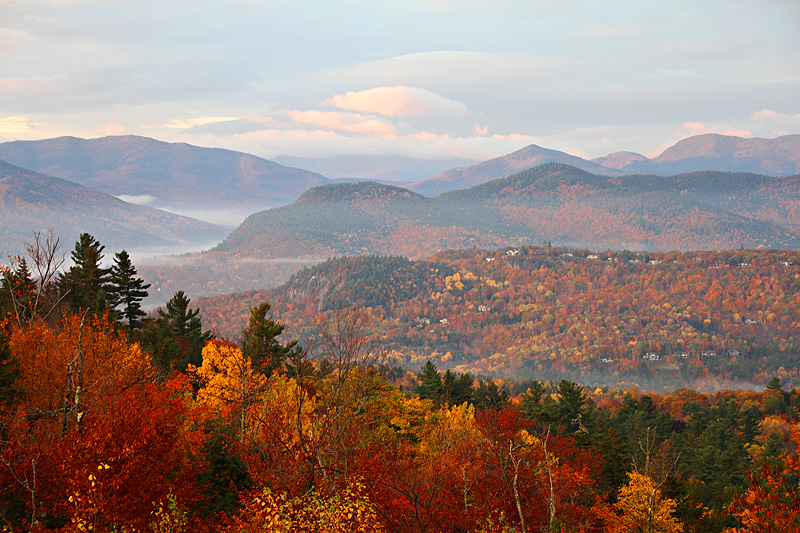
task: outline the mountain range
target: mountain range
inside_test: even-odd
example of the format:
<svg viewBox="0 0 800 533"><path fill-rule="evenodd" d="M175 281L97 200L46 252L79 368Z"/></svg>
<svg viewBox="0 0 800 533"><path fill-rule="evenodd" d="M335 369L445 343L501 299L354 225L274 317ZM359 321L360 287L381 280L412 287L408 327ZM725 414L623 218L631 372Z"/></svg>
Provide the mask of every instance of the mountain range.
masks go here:
<svg viewBox="0 0 800 533"><path fill-rule="evenodd" d="M160 247L166 251L204 244L207 248L228 233L225 228L144 206L130 204L116 198L69 181L37 173L0 161L0 255L17 254L26 249L25 243L33 240L33 231L52 230L64 246L69 247L82 232L89 232L111 250Z"/></svg>
<svg viewBox="0 0 800 533"><path fill-rule="evenodd" d="M800 246L800 218L794 215L800 207L800 178L709 171L666 177L648 175L602 176L560 163L548 163L501 179L429 198L402 188L367 182L331 185L312 188L293 204L252 215L214 250L250 257L322 257L376 253L423 257L447 248L492 247L541 243L548 240L575 247L652 250L728 249L741 247L794 248Z"/></svg>
<svg viewBox="0 0 800 533"><path fill-rule="evenodd" d="M544 163L563 163L600 175L652 174L667 175L706 170L755 173L772 176L800 174L800 135L787 135L771 139L745 138L705 133L682 140L652 159L630 152L619 152L589 161L563 152L531 145L504 156L474 164L464 159L424 160L401 157L343 157L322 159L280 158L283 163L312 169L294 168L244 153L215 148L203 148L182 143L168 143L131 135L84 139L69 137L41 140L0 143L0 158L16 166L71 181L130 201L173 210L207 208L236 208L248 213L293 202L311 187L334 183L334 179L369 180L383 182L402 181L397 183L426 196L432 196L501 178Z"/></svg>
<svg viewBox="0 0 800 533"><path fill-rule="evenodd" d="M0 159L21 167L52 176L70 180L104 193L156 207L175 209L221 208L233 206L247 208L250 212L295 201L307 188L333 182L321 175L301 169L291 168L248 154L216 148L204 148L181 143L167 143L144 137L129 135L87 139L69 137L32 141L14 141L0 144Z"/></svg>
<svg viewBox="0 0 800 533"><path fill-rule="evenodd" d="M444 192L461 189L507 176L525 169L547 163L564 163L600 175L652 174L669 175L708 170L755 173L772 176L786 176L800 173L800 135L785 135L774 139L744 138L714 134L702 134L682 140L652 159L630 152L619 152L590 161L558 151L531 145L510 154L466 167L452 169L437 175L410 184L407 188L428 196L435 196Z"/></svg>
<svg viewBox="0 0 800 533"><path fill-rule="evenodd" d="M48 140L0 143L0 159L5 158L2 220L3 252L14 252L33 231L53 227L65 241L86 230L110 247L166 246L175 252L185 250L184 245L223 239L225 229L123 202L108 195L170 209L227 208L253 214L210 254L198 254L155 267L151 274L174 286L183 280L204 294L274 285L305 264L333 256L378 253L423 257L447 248L514 246L547 242L600 249L678 250L753 247L797 248L800 211L796 176L800 171L800 134L768 139L749 139L711 134L686 138L652 159L630 152L619 152L591 161L533 145L502 157L448 170L402 187L361 181L365 178L408 177L447 161L421 163L407 158L335 158L316 162L338 175L333 180L311 171L288 167L247 154L130 136L108 137L87 140L68 137ZM675 169L706 172L663 176ZM217 262L212 273L206 266L209 262Z"/></svg>

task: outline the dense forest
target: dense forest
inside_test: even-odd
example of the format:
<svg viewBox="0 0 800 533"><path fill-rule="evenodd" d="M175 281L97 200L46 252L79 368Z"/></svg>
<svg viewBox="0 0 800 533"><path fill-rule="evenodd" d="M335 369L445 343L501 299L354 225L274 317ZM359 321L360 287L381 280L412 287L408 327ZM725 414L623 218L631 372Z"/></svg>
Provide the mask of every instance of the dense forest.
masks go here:
<svg viewBox="0 0 800 533"><path fill-rule="evenodd" d="M681 388L664 395L582 385L570 380L495 380L458 370L441 371L431 360L405 373L375 340L376 302L387 297L400 301L422 289L438 302L443 289L469 293L476 282L463 272L476 251L445 254L433 262L410 263L391 281L367 285L365 305L316 299L317 326L298 338L286 329L266 300L249 305L245 326L234 338L215 337L203 327L201 312L178 290L163 308L148 316L139 307L149 288L123 251L115 255L112 267L103 267L103 245L84 233L71 251L73 266L62 270L54 240L45 236L2 272L0 347L0 520L5 531L118 532L396 531L457 532L788 532L800 529L798 392L773 375L758 390L704 394ZM742 272L751 261L769 298L788 297L780 277L775 253L730 252L731 272ZM481 266L514 269L541 253L561 257L568 252L546 248L480 259ZM659 259L677 270L670 283L677 288L684 257ZM288 284L280 295L304 302L297 285ZM538 292L559 294L559 280L554 277ZM691 304L701 315L709 310L700 294ZM569 316L555 312L552 331ZM497 291L510 289L491 271ZM762 319L783 327L783 315ZM586 291L594 281L571 279ZM712 278L707 288L725 297ZM582 265L572 254L564 264ZM475 268L475 280L487 274ZM771 310L766 301L752 304ZM763 281L773 271L776 281Z"/></svg>
<svg viewBox="0 0 800 533"><path fill-rule="evenodd" d="M271 291L253 291L198 300L208 328L223 336L235 336L247 320L249 307L267 299L291 336L301 339L313 336L319 325L340 306L360 305L370 317L367 334L385 349L396 365L417 369L429 359L442 369L506 378L567 379L602 385L667 392L681 386L709 392L723 389L760 387L774 375L789 385L800 383L800 257L795 250L747 250L674 253L594 252L546 245L485 251L477 249L443 252L430 259L413 261L398 257L367 257L334 259L296 274L287 284Z"/></svg>

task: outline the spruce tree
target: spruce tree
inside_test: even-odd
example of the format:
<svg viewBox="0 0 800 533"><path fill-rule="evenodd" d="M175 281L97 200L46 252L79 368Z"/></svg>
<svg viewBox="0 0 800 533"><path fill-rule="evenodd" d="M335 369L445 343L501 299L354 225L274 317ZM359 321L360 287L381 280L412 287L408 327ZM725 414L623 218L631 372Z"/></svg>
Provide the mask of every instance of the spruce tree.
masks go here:
<svg viewBox="0 0 800 533"><path fill-rule="evenodd" d="M65 301L71 304L74 309L83 309L95 313L99 313L105 310L108 306L106 290L110 268L102 268L102 263L104 246L99 243L93 236L87 233L82 233L79 238L71 255L73 265L66 273L61 275L58 280L58 288Z"/></svg>
<svg viewBox="0 0 800 533"><path fill-rule="evenodd" d="M150 286L137 276L137 272L126 251L123 250L115 255L115 264L111 267L108 294L109 307L116 308L123 306L119 311L122 318L126 323L130 333L141 328L142 320L147 314L141 310L141 301L148 296L147 290Z"/></svg>
<svg viewBox="0 0 800 533"><path fill-rule="evenodd" d="M283 366L286 360L299 349L297 341L293 341L283 345L276 339L284 331L284 325L268 317L267 314L271 306L268 302L264 302L250 309L250 319L240 338L240 345L245 358L249 359L254 369L266 375L270 375L276 370Z"/></svg>
<svg viewBox="0 0 800 533"><path fill-rule="evenodd" d="M202 332L201 319L199 315L199 309L192 310L189 306L190 300L183 291L177 291L166 304L166 309L158 309L158 317L154 320L148 321L141 335L143 343L153 354L153 364L166 375L173 370L184 371L190 363L198 367L202 361L202 349L205 341L211 338L210 334Z"/></svg>
<svg viewBox="0 0 800 533"><path fill-rule="evenodd" d="M435 364L434 366L429 359L426 364L421 369L417 376L419 383L414 389L421 399L432 399L436 405L440 405L442 397L442 381Z"/></svg>

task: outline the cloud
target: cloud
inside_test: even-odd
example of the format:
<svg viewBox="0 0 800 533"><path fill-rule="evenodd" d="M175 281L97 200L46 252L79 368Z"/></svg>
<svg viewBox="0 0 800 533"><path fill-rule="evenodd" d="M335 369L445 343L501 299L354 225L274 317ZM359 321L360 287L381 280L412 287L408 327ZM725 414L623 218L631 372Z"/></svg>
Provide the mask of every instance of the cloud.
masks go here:
<svg viewBox="0 0 800 533"><path fill-rule="evenodd" d="M232 121L238 120L238 117L198 117L200 118L182 119L172 119L166 124L164 124L165 127L179 129L188 129L193 127Z"/></svg>
<svg viewBox="0 0 800 533"><path fill-rule="evenodd" d="M25 116L9 116L0 118L0 136L7 138L22 138L34 134L37 127L41 125L41 124L32 120Z"/></svg>
<svg viewBox="0 0 800 533"><path fill-rule="evenodd" d="M102 136L114 136L123 135L127 133L126 127L119 123L113 123L109 122L100 128L96 131Z"/></svg>
<svg viewBox="0 0 800 533"><path fill-rule="evenodd" d="M750 137L753 135L751 131L737 128L732 128L728 126L714 125L710 126L706 124L698 122L688 122L681 125L681 130L692 135L697 135L709 133L715 133L725 135L743 137Z"/></svg>
<svg viewBox="0 0 800 533"><path fill-rule="evenodd" d="M705 124L697 122L687 122L680 127L685 131L695 134L709 131L707 126Z"/></svg>
<svg viewBox="0 0 800 533"><path fill-rule="evenodd" d="M288 114L290 118L296 122L333 130L339 130L354 133L358 133L370 135L396 136L397 130L392 124L358 114L335 112L329 112L313 110L307 111L289 111Z"/></svg>
<svg viewBox="0 0 800 533"><path fill-rule="evenodd" d="M123 194L116 197L124 202L139 205L148 205L153 203L158 198L154 196L146 194L144 195L127 195Z"/></svg>
<svg viewBox="0 0 800 533"><path fill-rule="evenodd" d="M392 87L379 87L361 91L336 95L322 103L342 109L380 114L391 117L400 117L418 115L433 115L460 118L468 113L468 109L463 103L455 101L421 88L400 86Z"/></svg>
<svg viewBox="0 0 800 533"><path fill-rule="evenodd" d="M782 135L800 132L800 113L796 114L784 113L765 108L755 112L750 117L754 126L758 129L759 134L768 135Z"/></svg>

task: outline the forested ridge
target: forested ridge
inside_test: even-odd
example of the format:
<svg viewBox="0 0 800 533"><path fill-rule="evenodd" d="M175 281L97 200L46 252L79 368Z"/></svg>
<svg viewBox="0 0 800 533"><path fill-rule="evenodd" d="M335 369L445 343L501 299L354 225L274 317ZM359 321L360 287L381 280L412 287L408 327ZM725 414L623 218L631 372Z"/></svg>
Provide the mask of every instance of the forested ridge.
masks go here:
<svg viewBox="0 0 800 533"><path fill-rule="evenodd" d="M361 305L370 316L368 335L390 352L396 364L415 369L430 359L440 367L473 374L509 378L572 379L590 383L668 391L681 386L710 391L758 386L775 374L788 383L797 383L800 370L798 327L800 320L800 259L796 251L764 250L672 253L596 252L545 245L486 251L474 249L438 253L428 261L379 256L334 259L296 274L288 283L271 291L254 291L198 300L209 328L223 335L235 335L246 321L248 307L266 298L292 335L301 339L313 335L317 324L341 305Z"/></svg>
<svg viewBox="0 0 800 533"><path fill-rule="evenodd" d="M797 176L773 177L747 173L697 172L672 176L637 175L613 177L596 175L565 164L549 163L479 185L427 198L396 187L367 182L329 185L310 189L293 204L253 214L213 250L239 257L328 257L337 255L396 254L415 259L447 249L533 245L549 240L576 247L653 250L696 250L746 248L798 249L800 230L796 224L800 195L800 180Z"/></svg>
<svg viewBox="0 0 800 533"><path fill-rule="evenodd" d="M149 289L124 251L114 255L112 267L103 267L103 244L84 233L71 251L72 267L62 270L57 243L50 235L39 235L28 252L3 269L0 308L0 517L4 531L117 532L395 531L456 532L790 532L800 528L799 394L790 386L792 375L772 375L753 390L704 394L682 388L663 394L644 394L632 388L588 387L569 379L496 379L456 369L442 370L431 360L405 371L397 366L397 353L376 343L382 301L412 301L423 292L435 303L452 291L454 301L476 289L479 280L497 292L477 292L483 297L518 289L509 281L550 272L541 282L545 298L566 296L554 274L562 263L577 293L594 290L594 280L578 277L593 265L622 269L640 280L663 265L670 285L678 288L682 277L711 278L707 288L726 301L726 286L746 283L763 288L752 304L772 309L766 298L792 298L783 273L795 278L792 252L740 251L687 255L594 254L550 247L442 253L429 262L377 257L332 261L308 270L271 295L275 302L293 302L315 322L296 336L265 298L248 305L244 328L227 339L204 328L206 317L181 290L156 312L145 316L139 305ZM691 305L701 313L713 312L700 295ZM349 293L341 289L354 280L363 282ZM562 321L569 316L555 312L552 327ZM762 319L784 325L782 315ZM416 321L419 332L434 324Z"/></svg>

